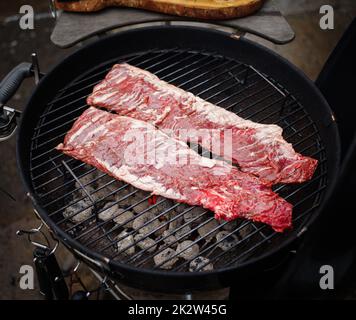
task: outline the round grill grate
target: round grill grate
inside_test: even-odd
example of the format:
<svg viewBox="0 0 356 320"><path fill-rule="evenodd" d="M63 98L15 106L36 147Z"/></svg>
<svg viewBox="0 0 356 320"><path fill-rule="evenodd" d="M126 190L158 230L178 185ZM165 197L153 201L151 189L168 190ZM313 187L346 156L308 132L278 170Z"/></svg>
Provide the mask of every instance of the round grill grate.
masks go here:
<svg viewBox="0 0 356 320"><path fill-rule="evenodd" d="M119 58L96 67L76 79L60 90L46 107L35 129L31 149L31 171L33 186L50 218L72 238L89 249L122 263L142 268L165 269L171 271L204 271L237 265L259 256L287 239L291 232L299 232L321 202L327 185L326 156L317 127L301 104L288 92L272 79L262 74L251 66L208 52L174 49L142 52ZM162 79L243 117L261 123L276 123L284 129L284 138L291 143L298 152L319 159L319 166L312 180L301 185L278 185L273 189L294 206L293 219L294 230L281 234L274 233L268 226L244 220L217 223L211 212L199 207L191 207L160 197L154 198L148 193L116 180L92 167L59 153L53 148L61 142L73 123L87 107L85 100L95 85L102 80L113 64L120 62L126 62L154 73Z"/></svg>

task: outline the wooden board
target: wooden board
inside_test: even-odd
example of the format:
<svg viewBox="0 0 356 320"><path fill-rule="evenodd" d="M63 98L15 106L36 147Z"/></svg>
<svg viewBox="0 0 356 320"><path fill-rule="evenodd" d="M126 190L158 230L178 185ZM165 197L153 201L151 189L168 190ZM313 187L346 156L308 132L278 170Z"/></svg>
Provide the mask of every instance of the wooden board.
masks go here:
<svg viewBox="0 0 356 320"><path fill-rule="evenodd" d="M166 14L202 19L212 19L216 20L237 18L249 15L260 9L265 0L231 0L227 1L215 0L89 0L63 1L56 0L56 4L57 8L68 11L81 12L92 12L101 10L108 7L116 6L143 9Z"/></svg>
<svg viewBox="0 0 356 320"><path fill-rule="evenodd" d="M200 20L167 15L158 13L135 9L125 8L109 8L98 12L90 13L82 13L62 12L59 16L51 36L52 42L59 47L64 48L70 47L78 43L91 37L105 33L107 31L118 28L143 23L177 21L198 21ZM274 5L272 0L268 0L259 12L253 15L247 17L236 19L215 21L208 22L220 26L233 28L236 32L251 33L262 37L274 43L281 44L287 43L294 39L295 34L285 19L280 12ZM202 20L200 22L207 22Z"/></svg>

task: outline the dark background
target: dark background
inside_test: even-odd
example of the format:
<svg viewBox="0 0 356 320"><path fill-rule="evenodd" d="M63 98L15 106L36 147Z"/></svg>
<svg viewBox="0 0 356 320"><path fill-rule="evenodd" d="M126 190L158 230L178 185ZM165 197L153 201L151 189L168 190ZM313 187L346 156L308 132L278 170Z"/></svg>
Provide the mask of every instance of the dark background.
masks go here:
<svg viewBox="0 0 356 320"><path fill-rule="evenodd" d="M330 1L322 0L307 1L303 0L276 0L275 2L279 7L296 33L296 39L290 44L279 46L272 44L253 36L248 37L271 48L301 68L311 79L315 80L330 53L356 13L356 0L350 0ZM37 291L24 291L18 288L19 269L22 264L32 264L32 248L24 238L20 238L15 234L17 229L28 229L38 226L39 222L34 217L31 204L24 192L17 171L15 149L15 136L0 145L0 299L36 299L40 297ZM48 0L1 0L0 5L0 80L13 67L22 61L30 61L31 52L37 52L40 61L41 71L46 72L62 58L71 53L73 49L59 49L51 43L49 37L55 21L49 14ZM32 5L36 13L35 29L23 31L19 28L18 19L19 7L24 4ZM324 4L331 4L335 10L335 30L322 31L319 26L319 7ZM21 88L7 105L22 110L34 86L33 78L25 81ZM10 198L1 190L5 190L14 197L15 201Z"/></svg>

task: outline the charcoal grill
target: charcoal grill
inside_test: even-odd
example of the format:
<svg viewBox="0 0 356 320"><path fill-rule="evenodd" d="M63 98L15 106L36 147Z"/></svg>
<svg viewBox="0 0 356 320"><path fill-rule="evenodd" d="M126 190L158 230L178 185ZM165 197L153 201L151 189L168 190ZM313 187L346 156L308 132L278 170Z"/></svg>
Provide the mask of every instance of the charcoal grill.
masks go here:
<svg viewBox="0 0 356 320"><path fill-rule="evenodd" d="M228 286L232 275L236 276L248 269L263 268L271 259L304 233L322 210L323 204L332 192L337 176L340 152L337 125L329 107L313 83L288 62L267 49L245 39L221 32L197 27L165 26L118 32L81 49L61 62L39 82L22 116L18 134L17 149L19 168L26 188L40 217L57 238L61 240L74 254L94 268L130 285L159 291L204 289ZM110 177L94 168L62 154L53 148L60 143L74 122L88 106L85 102L94 85L101 81L113 64L126 62L154 73L162 79L237 114L243 118L262 123L276 123L284 129L284 138L292 143L297 152L318 159L319 165L313 179L306 183L294 185L276 185L274 190L294 205L293 216L293 230L278 234L265 225L243 220L232 223L216 223L204 233L201 228L211 225L214 220L212 213L201 208L191 207L162 198L154 198L149 194ZM174 254L178 259L170 269L164 269L167 259L155 264L153 258L167 248L175 248L178 242L187 239L193 241L185 250L199 244L199 256L208 257L209 261L190 272L189 267L195 256L185 260ZM140 227L150 230L143 236L154 239L154 243L144 249L139 249L136 241L123 250L117 250L118 243L128 237L138 235L138 230L127 228L128 235L118 236L126 224L149 212L155 214ZM100 214L118 205L122 210L106 221L99 219ZM112 220L134 210L135 215L120 225ZM234 238L229 250L221 250L221 244ZM214 235L222 230L226 231L218 241ZM174 241L168 245L165 240L174 235ZM205 272L207 265L213 266L214 270ZM200 150L205 157L211 155ZM128 254L133 247L136 252Z"/></svg>

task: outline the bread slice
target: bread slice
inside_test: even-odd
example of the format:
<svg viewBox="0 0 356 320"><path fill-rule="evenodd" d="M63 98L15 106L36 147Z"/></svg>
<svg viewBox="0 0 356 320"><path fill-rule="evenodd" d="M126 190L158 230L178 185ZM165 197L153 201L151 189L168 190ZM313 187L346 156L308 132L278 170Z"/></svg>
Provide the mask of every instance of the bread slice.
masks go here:
<svg viewBox="0 0 356 320"><path fill-rule="evenodd" d="M179 0L181 1L175 0L80 0L60 2L61 1L56 0L56 4L57 8L67 11L88 12L97 11L110 6L119 6L144 9L167 14L194 18L216 20L228 19L246 16L251 14L260 9L263 4L264 0Z"/></svg>

